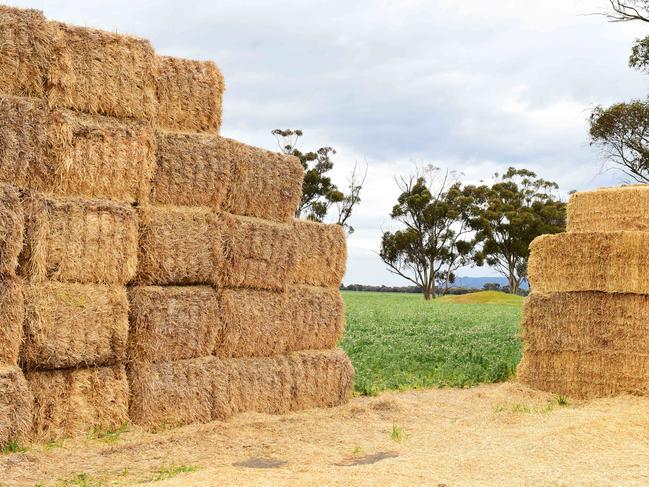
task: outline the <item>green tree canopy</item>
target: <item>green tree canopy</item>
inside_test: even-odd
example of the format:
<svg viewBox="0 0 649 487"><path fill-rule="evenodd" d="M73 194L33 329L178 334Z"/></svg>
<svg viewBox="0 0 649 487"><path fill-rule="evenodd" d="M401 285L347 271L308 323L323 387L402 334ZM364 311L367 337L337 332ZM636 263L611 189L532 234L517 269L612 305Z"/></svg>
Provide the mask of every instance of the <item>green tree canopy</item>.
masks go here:
<svg viewBox="0 0 649 487"><path fill-rule="evenodd" d="M496 181L493 185L469 186L464 190L472 194L474 202L471 208L470 226L475 232L475 239L482 243L480 251L475 254L474 261L478 266L488 264L508 279L508 286L511 293L517 293L523 280L527 278L527 264L529 256L529 244L539 235L557 233L564 230L566 214L565 204L552 194L559 187L556 183L539 178L532 171L510 167L503 176L495 175Z"/></svg>
<svg viewBox="0 0 649 487"><path fill-rule="evenodd" d="M597 146L601 151L605 160L621 171L627 177L625 182L649 184L649 140L647 132L649 128L649 103L647 99L615 104L609 107L596 106L590 116L590 133L591 145ZM649 23L649 0L609 0L610 10L604 14L612 22L640 21ZM649 74L649 35L634 41L629 59L629 66Z"/></svg>
<svg viewBox="0 0 649 487"><path fill-rule="evenodd" d="M395 231L385 231L382 236L380 256L390 271L421 287L426 300L434 298L441 289L442 293L454 281L454 271L471 260L475 244L469 234L468 215L473 203L473 193L463 190L461 183L452 181L452 173L430 166L419 174L406 179L401 178L398 182L401 193L390 215L393 220L400 223L401 228Z"/></svg>
<svg viewBox="0 0 649 487"><path fill-rule="evenodd" d="M337 152L331 147L322 147L314 151L302 152L298 147L303 131L299 129L276 129L271 132L276 136L279 145L283 153L293 155L299 159L304 169L303 192L299 207L296 212L296 218L304 218L315 221L322 222L333 206L337 209L337 223L343 226L350 234L354 230L349 223L353 210L361 201L360 195L364 184L367 171L367 165L362 173L356 163L348 179L347 192L341 191L333 182L329 174L334 167L333 157Z"/></svg>

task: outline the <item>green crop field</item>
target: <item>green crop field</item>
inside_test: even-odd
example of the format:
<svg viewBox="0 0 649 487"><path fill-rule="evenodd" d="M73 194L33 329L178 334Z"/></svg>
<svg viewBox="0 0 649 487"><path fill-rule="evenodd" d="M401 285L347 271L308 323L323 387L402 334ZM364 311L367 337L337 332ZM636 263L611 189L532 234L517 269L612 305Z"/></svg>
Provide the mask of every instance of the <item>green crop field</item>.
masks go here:
<svg viewBox="0 0 649 487"><path fill-rule="evenodd" d="M444 386L459 387L506 380L513 374L521 356L520 327L523 298L495 292L484 292L461 296L450 296L425 303L420 295L389 293L343 292L346 308L347 328L340 344L349 354L356 370L355 388L358 394L374 394L387 389L405 389Z"/></svg>

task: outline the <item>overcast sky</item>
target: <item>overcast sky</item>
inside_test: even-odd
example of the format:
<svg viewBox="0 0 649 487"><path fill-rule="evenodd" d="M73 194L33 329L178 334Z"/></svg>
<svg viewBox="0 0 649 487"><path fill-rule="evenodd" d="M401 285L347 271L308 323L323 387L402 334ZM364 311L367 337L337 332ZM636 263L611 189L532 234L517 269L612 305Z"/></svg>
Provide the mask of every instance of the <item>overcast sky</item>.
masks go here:
<svg viewBox="0 0 649 487"><path fill-rule="evenodd" d="M598 153L588 145L587 119L591 106L646 96L648 77L626 67L632 41L647 31L643 24L611 24L591 13L605 10L607 0L473 0L469 1L423 0L326 1L166 0L13 0L14 5L42 9L48 18L149 38L160 54L216 61L227 79L222 134L257 146L276 149L276 142L270 132L273 128L300 128L305 131L303 150L326 145L336 147L337 179L342 184L355 161L368 163L369 171L362 203L351 221L356 230L349 240L349 263L345 283L409 284L386 271L377 256L381 229L390 227L389 212L398 194L393 177L410 173L416 164L429 163L463 172L468 182L478 182L511 165L534 169L540 176L557 181L564 193L617 183L617 174L602 171ZM496 275L487 268L466 268L459 275Z"/></svg>

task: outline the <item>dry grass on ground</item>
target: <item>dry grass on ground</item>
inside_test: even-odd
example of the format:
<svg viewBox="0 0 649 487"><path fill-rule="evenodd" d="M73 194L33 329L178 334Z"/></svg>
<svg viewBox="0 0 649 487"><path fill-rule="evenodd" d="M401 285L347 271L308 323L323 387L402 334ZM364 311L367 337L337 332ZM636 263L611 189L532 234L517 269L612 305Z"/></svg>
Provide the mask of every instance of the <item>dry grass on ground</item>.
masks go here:
<svg viewBox="0 0 649 487"><path fill-rule="evenodd" d="M41 485L78 486L131 485L151 483L157 486L264 485L444 485L449 487L472 485L647 485L649 481L649 451L645 445L649 426L649 398L627 397L564 405L558 398L510 382L467 389L443 389L383 394L378 397L358 397L345 406L329 410L315 410L276 416L245 414L231 420L149 434L135 428L31 448L25 452L0 455L0 485Z"/></svg>

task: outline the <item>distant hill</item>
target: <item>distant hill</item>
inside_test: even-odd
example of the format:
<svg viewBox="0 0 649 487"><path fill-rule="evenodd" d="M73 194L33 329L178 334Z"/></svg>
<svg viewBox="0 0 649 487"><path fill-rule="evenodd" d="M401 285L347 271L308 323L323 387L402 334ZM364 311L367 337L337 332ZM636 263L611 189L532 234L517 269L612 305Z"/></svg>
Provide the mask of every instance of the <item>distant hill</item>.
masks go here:
<svg viewBox="0 0 649 487"><path fill-rule="evenodd" d="M474 289L483 289L484 284L489 283L498 283L503 287L508 285L508 280L504 277L457 277L454 285L458 287L462 287ZM529 286L526 281L521 285L521 289L527 290Z"/></svg>

